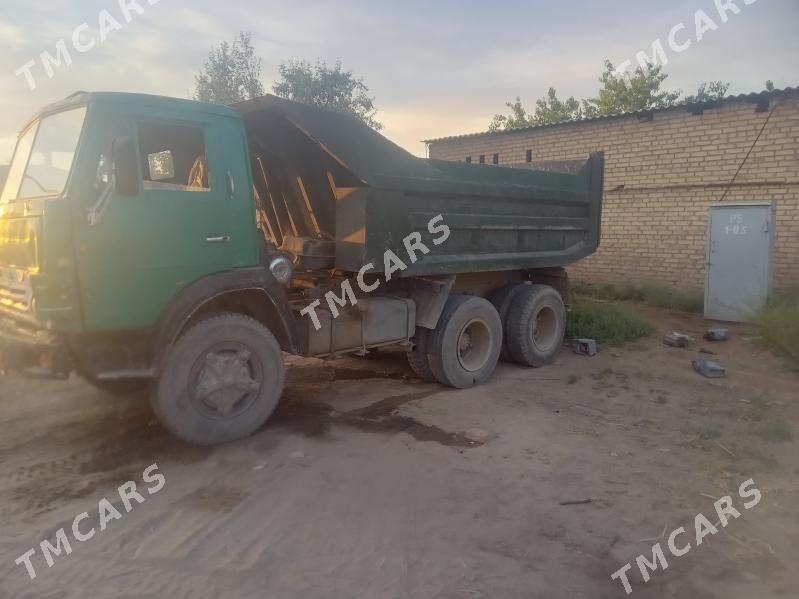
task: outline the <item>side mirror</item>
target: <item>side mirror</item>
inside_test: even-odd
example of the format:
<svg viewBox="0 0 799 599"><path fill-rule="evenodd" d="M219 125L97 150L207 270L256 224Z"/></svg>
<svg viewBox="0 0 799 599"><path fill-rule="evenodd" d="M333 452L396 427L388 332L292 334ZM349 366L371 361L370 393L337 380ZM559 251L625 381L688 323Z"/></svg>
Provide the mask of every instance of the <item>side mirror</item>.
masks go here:
<svg viewBox="0 0 799 599"><path fill-rule="evenodd" d="M112 147L112 153L113 171L116 191L121 195L128 196L136 196L139 192L139 177L136 150L134 142L131 137L122 137L114 140Z"/></svg>

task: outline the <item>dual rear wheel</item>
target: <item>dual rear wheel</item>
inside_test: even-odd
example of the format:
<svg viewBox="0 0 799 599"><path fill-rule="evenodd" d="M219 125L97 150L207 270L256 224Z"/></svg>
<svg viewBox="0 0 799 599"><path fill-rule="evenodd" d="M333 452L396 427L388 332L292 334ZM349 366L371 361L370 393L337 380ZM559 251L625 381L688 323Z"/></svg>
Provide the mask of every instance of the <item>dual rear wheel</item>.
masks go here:
<svg viewBox="0 0 799 599"><path fill-rule="evenodd" d="M546 285L513 284L502 288L495 293L490 302L482 298L469 296L452 296L447 302L435 330L418 328L408 358L410 366L421 379L457 388L465 388L484 383L493 373L501 355L504 359L528 366L539 367L551 363L561 346L565 333L566 314L562 298L556 290Z"/></svg>

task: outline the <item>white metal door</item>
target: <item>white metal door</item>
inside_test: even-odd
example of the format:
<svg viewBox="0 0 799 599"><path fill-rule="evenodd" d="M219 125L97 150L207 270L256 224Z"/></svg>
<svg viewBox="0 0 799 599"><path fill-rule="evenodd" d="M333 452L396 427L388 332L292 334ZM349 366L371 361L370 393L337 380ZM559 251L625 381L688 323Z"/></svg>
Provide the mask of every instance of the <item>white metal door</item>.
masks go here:
<svg viewBox="0 0 799 599"><path fill-rule="evenodd" d="M734 203L715 204L710 207L705 299L705 316L710 319L741 322L746 320L767 301L772 281L772 260L775 223L775 208L773 202Z"/></svg>

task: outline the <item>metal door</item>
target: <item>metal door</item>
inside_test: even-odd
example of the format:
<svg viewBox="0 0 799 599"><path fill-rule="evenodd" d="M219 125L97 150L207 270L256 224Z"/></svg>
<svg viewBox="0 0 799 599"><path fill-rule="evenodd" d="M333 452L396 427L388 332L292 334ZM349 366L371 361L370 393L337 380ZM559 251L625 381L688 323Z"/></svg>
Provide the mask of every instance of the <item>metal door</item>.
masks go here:
<svg viewBox="0 0 799 599"><path fill-rule="evenodd" d="M735 204L729 203L711 205L710 211L705 296L705 317L710 319L739 322L745 321L768 300L772 281L772 260L775 225L775 207L773 202L748 202Z"/></svg>

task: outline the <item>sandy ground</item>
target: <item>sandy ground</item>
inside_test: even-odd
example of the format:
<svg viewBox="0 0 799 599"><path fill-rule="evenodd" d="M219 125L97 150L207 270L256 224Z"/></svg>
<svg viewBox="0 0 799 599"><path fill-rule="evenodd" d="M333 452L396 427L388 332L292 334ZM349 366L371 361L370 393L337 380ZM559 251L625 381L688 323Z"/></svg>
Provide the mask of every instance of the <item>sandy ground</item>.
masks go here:
<svg viewBox="0 0 799 599"><path fill-rule="evenodd" d="M193 448L173 439L156 424L143 397L113 398L79 382L31 381L11 375L0 380L0 597L304 598L422 598L461 599L625 597L625 592L609 575L682 525L690 530L699 511L714 520L714 498L737 493L738 484L752 477L763 494L761 503L655 575L644 585L634 565L630 575L635 597L740 598L796 597L799 586L799 380L736 328L734 341L711 346L732 373L722 381L703 380L690 368L697 351L662 347L659 336L587 359L564 351L554 366L536 371L503 364L489 385L457 392L415 380L401 355L388 353L369 360L290 360L289 383L278 414L260 433L245 441L213 449ZM49 569L37 550L35 581L14 560L86 510L92 515L81 527L97 526L98 502L105 496L124 512L116 488L127 480L141 481L143 469L156 461L167 479L164 489L85 543L73 542L72 555L61 555ZM694 317L648 310L663 333L675 329L700 336L705 323ZM590 504L562 506L561 501L592 499Z"/></svg>

